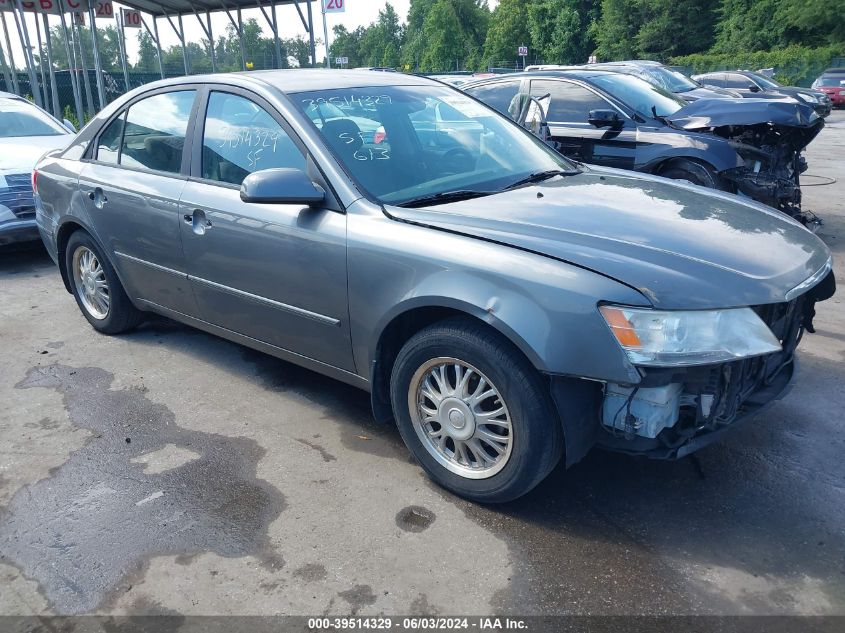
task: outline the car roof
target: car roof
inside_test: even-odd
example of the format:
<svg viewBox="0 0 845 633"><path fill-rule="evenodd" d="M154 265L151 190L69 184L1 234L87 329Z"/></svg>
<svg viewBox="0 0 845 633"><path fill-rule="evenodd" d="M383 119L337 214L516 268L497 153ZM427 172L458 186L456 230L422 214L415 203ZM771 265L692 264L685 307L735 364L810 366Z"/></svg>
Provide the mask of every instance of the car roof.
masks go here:
<svg viewBox="0 0 845 633"><path fill-rule="evenodd" d="M24 99L18 95L12 93L1 91L0 92L0 98L16 99L17 100L26 101L26 99Z"/></svg>
<svg viewBox="0 0 845 633"><path fill-rule="evenodd" d="M485 78L471 83L472 86L476 85L506 79L521 78L525 77L532 78L571 78L585 80L600 76L625 74L608 69L580 67L578 68L554 69L530 71L519 73L510 73L501 75L494 78ZM470 87L468 82L464 87Z"/></svg>
<svg viewBox="0 0 845 633"><path fill-rule="evenodd" d="M156 81L136 89L136 93L167 86L178 86L184 84L209 83L230 84L262 84L271 86L285 93L294 93L325 89L341 89L389 86L422 86L443 85L425 77L395 72L377 72L366 70L304 69L286 69L284 70L266 70L184 76Z"/></svg>

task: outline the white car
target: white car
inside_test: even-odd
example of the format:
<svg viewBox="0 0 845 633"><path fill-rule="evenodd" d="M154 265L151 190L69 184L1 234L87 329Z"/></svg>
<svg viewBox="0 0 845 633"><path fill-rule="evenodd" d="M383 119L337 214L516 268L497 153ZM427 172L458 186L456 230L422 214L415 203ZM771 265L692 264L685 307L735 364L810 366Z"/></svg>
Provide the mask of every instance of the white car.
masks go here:
<svg viewBox="0 0 845 633"><path fill-rule="evenodd" d="M26 100L13 94L0 92L0 247L17 242L34 241L39 239L36 223L32 181L32 171L39 158L48 151L66 147L76 132L69 121L60 122L45 111Z"/></svg>

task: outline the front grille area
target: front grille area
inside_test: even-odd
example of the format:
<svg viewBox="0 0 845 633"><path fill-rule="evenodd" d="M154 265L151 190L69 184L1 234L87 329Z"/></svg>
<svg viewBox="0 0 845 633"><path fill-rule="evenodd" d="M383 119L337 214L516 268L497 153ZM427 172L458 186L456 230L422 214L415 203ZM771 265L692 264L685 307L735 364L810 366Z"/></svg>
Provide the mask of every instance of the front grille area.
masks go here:
<svg viewBox="0 0 845 633"><path fill-rule="evenodd" d="M26 173L24 174L5 174L6 188L0 187L0 204L10 209L18 219L34 219L35 215L35 207L30 174Z"/></svg>

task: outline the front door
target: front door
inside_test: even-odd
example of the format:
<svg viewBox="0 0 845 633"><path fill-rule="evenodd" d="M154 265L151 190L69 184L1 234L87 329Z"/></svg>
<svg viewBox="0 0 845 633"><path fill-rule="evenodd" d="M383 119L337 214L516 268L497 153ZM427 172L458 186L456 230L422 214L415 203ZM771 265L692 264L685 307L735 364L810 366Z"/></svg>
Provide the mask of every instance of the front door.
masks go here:
<svg viewBox="0 0 845 633"><path fill-rule="evenodd" d="M625 125L620 129L598 128L588 123L590 110L617 110L612 104L598 94L578 84L563 80L533 79L531 83L530 94L538 99L549 95L549 106L547 119L552 139L560 143L560 151L571 158L588 163L624 169L634 169L637 144L636 124L620 112Z"/></svg>
<svg viewBox="0 0 845 633"><path fill-rule="evenodd" d="M135 102L117 115L98 137L92 154L82 170L79 180L81 198L99 239L113 257L127 291L134 299L147 301L184 313L193 313L195 305L186 274L180 234L180 217L178 203L187 179L182 173L183 150L196 90L180 90L160 93Z"/></svg>
<svg viewBox="0 0 845 633"><path fill-rule="evenodd" d="M298 205L244 203L239 196L240 184L249 173L270 168L294 168L306 170L306 155L300 144L270 105L245 92L210 91L196 135L202 151L195 151L191 179L183 190L180 213L182 235L189 277L198 305L200 319L274 346L349 371L354 371L349 331L346 260L346 216L342 211Z"/></svg>

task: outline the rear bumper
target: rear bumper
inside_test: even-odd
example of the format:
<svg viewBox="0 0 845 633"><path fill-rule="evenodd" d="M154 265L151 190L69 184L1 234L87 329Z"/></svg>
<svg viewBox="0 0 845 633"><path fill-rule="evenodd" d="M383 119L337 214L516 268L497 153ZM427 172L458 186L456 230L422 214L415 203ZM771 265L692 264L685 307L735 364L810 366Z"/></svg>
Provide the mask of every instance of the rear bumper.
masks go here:
<svg viewBox="0 0 845 633"><path fill-rule="evenodd" d="M0 246L19 243L39 241L40 237L37 225L35 219L17 219L0 222Z"/></svg>

